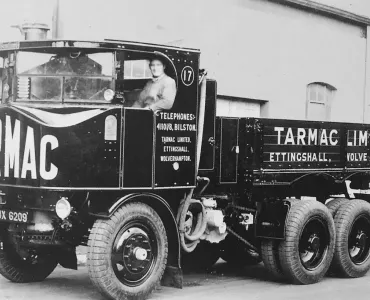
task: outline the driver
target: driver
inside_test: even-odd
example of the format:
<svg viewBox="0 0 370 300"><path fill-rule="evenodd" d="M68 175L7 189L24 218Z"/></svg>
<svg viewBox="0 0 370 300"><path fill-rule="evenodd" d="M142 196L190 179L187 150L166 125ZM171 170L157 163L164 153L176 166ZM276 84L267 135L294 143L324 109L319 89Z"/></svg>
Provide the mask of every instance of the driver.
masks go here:
<svg viewBox="0 0 370 300"><path fill-rule="evenodd" d="M145 86L139 95L138 100L134 103L132 107L148 108L156 112L164 110L168 110L172 108L175 98L177 90L176 88L176 84L174 79L165 74L165 65L164 61L162 57L156 56L151 59L149 65L153 78L147 82Z"/></svg>

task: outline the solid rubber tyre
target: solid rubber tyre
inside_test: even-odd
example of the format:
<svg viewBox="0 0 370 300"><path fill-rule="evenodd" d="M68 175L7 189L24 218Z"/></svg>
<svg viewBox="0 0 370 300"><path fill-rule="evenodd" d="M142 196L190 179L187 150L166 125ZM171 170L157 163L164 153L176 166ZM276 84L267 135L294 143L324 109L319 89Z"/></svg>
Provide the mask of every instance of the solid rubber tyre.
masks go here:
<svg viewBox="0 0 370 300"><path fill-rule="evenodd" d="M0 251L0 274L10 281L17 283L21 283L40 282L46 279L54 270L59 263L53 255L39 255L39 258L35 261L31 261L28 259L23 259L17 252L15 248L11 242L10 242L6 231L2 230L1 234Z"/></svg>
<svg viewBox="0 0 370 300"><path fill-rule="evenodd" d="M341 205L348 202L350 200L346 198L337 198L328 202L326 205L333 217L334 218Z"/></svg>
<svg viewBox="0 0 370 300"><path fill-rule="evenodd" d="M336 237L337 235L335 246L335 252L332 265L332 271L341 276L351 278L355 278L364 276L370 268L370 214L370 204L362 200L351 200L341 206L340 207L335 217ZM358 222L362 222L362 220L365 222L359 226L362 226L367 236L365 243L366 249L357 262L352 258L350 253L351 235L355 229Z"/></svg>
<svg viewBox="0 0 370 300"><path fill-rule="evenodd" d="M209 269L219 260L220 256L220 247L219 243L211 243L207 241L200 241L194 251L190 253L182 253L182 267L184 271L205 271Z"/></svg>
<svg viewBox="0 0 370 300"><path fill-rule="evenodd" d="M105 296L111 299L144 299L158 286L165 270L168 253L168 242L165 228L161 219L157 213L148 205L141 203L131 203L118 208L109 219L105 220L100 219L96 220L91 230L88 243L87 264L90 278L94 286ZM150 246L150 250L147 251L147 259L137 260L135 255L138 241L142 244ZM134 270L132 265L139 264L138 269L142 266L146 273L140 278L136 280L138 270ZM114 261L120 257L122 261L120 266L122 271ZM125 255L126 252L118 253L118 249L122 249L122 251L129 251L130 255ZM140 264L146 263L146 261L150 261L145 267ZM126 258L130 259L129 263L124 262ZM126 275L134 278L125 279Z"/></svg>
<svg viewBox="0 0 370 300"><path fill-rule="evenodd" d="M283 272L287 279L296 284L312 284L318 282L324 277L330 266L334 254L335 238L335 232L334 221L327 207L323 204L319 202L311 200L295 201L291 207L286 220L285 231L285 240L280 243L279 248L279 259ZM305 245L309 245L308 241L315 241L319 239L319 243L313 243L317 252L313 254L304 250L309 249ZM312 258L305 262L304 260L306 255ZM318 234L319 238L315 238ZM306 237L309 238L306 242Z"/></svg>
<svg viewBox="0 0 370 300"><path fill-rule="evenodd" d="M280 240L263 240L261 244L261 255L263 263L265 267L269 272L277 278L280 279L284 277L284 274L280 263L279 256L279 248Z"/></svg>

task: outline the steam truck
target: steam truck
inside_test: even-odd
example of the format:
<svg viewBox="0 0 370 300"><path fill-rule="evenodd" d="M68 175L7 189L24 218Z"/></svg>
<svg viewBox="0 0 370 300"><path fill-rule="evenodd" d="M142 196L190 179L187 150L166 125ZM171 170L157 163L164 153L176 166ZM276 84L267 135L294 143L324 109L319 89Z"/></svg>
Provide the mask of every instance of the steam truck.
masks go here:
<svg viewBox="0 0 370 300"><path fill-rule="evenodd" d="M200 50L117 40L92 41L29 39L0 44L1 68L0 145L0 273L10 281L20 283L42 281L50 275L58 264L66 268L77 269L76 246L88 246L87 263L90 280L102 294L111 299L143 299L160 283L177 287L182 287L182 267L195 262L202 267L209 267L221 257L228 263L246 266L263 262L266 268L279 277L298 284L312 284L320 281L329 269L340 277L362 277L370 267L370 208L365 191L369 188L370 174L368 135L370 125L363 124L248 118L216 117L216 80L207 80L205 71L199 69ZM147 61L154 56L160 56L165 63L167 75L175 80L178 89L172 109L155 113L151 110L131 107L133 103L126 96L128 92L142 89L151 75Z"/></svg>

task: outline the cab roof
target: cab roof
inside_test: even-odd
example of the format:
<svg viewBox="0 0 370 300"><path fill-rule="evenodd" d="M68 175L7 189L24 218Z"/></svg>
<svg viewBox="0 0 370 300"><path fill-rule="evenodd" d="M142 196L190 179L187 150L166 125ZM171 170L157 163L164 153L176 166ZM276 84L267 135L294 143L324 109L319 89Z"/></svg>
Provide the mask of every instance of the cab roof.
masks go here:
<svg viewBox="0 0 370 300"><path fill-rule="evenodd" d="M119 40L113 40L107 39L103 41L87 41L81 40L53 39L49 39L45 40L35 40L37 41L28 40L0 43L0 51L17 50L30 50L40 48L84 48L112 50L124 50L122 49L145 51L158 51L173 50L181 52L185 52L200 53L199 49L188 48L165 45L138 42Z"/></svg>

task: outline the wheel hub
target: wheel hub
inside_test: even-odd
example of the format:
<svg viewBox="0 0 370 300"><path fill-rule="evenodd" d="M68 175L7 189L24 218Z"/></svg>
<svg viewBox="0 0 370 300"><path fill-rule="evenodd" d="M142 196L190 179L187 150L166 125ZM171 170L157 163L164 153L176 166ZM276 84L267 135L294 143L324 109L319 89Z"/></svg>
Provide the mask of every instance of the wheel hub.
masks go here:
<svg viewBox="0 0 370 300"><path fill-rule="evenodd" d="M368 259L370 252L370 242L369 238L370 232L370 220L364 216L360 216L354 223L349 236L348 248L350 257L353 263L357 264L361 264Z"/></svg>
<svg viewBox="0 0 370 300"><path fill-rule="evenodd" d="M317 268L323 261L326 255L328 247L329 239L329 235L327 231L327 228L321 219L317 218L313 218L307 222L301 234L299 245L299 249L301 262L304 267L308 270L313 270Z"/></svg>
<svg viewBox="0 0 370 300"><path fill-rule="evenodd" d="M308 249L311 251L317 251L320 247L320 238L315 234L311 235L311 236L308 241Z"/></svg>
<svg viewBox="0 0 370 300"><path fill-rule="evenodd" d="M135 258L138 260L142 261L146 259L147 257L147 253L148 253L146 249L138 247L136 247L133 252L134 252Z"/></svg>
<svg viewBox="0 0 370 300"><path fill-rule="evenodd" d="M112 250L112 265L118 279L123 283L130 286L137 286L148 276L156 259L155 250L156 245L153 232L141 224L135 224L131 226L125 226L117 235Z"/></svg>
<svg viewBox="0 0 370 300"><path fill-rule="evenodd" d="M368 237L367 237L366 233L365 233L361 231L357 234L356 239L356 244L355 244L356 246L361 248L365 246L366 242Z"/></svg>

